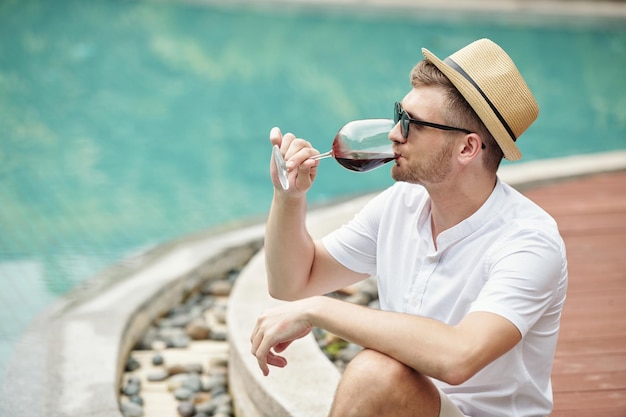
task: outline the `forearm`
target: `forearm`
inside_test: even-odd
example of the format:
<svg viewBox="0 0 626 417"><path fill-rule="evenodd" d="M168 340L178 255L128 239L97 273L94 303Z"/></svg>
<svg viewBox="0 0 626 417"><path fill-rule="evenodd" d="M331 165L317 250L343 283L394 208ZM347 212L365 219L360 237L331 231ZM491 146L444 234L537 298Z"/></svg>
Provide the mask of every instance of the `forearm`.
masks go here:
<svg viewBox="0 0 626 417"><path fill-rule="evenodd" d="M389 356L425 375L453 384L461 383L469 378L512 346L486 346L482 343L483 337L464 326L450 326L433 319L401 313L381 311L351 304L326 297L317 297L311 300L308 319L312 326L322 328L344 339L370 349L376 350Z"/></svg>
<svg viewBox="0 0 626 417"><path fill-rule="evenodd" d="M378 351L391 357L425 375L437 378L443 378L447 367L445 358L456 356L451 347L458 347L451 328L437 321L421 317L372 309L324 297L318 297L310 311L310 321L313 326L322 328L344 339L364 347Z"/></svg>
<svg viewBox="0 0 626 417"><path fill-rule="evenodd" d="M272 296L282 299L293 299L301 297L308 282L315 253L314 243L306 228L306 197L291 197L284 195L275 195L272 204L267 222L265 240L265 253L269 292Z"/></svg>

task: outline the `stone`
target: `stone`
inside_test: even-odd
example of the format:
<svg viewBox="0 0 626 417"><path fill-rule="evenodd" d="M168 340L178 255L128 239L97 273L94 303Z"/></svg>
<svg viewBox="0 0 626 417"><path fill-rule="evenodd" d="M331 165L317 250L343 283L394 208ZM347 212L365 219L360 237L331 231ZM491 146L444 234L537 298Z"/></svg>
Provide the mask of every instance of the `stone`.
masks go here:
<svg viewBox="0 0 626 417"><path fill-rule="evenodd" d="M141 379L137 376L130 376L127 381L130 384L135 384L141 386Z"/></svg>
<svg viewBox="0 0 626 417"><path fill-rule="evenodd" d="M158 329L158 337L162 340L167 343L167 340L177 336L186 335L184 328L180 327L166 326L168 327L163 327Z"/></svg>
<svg viewBox="0 0 626 417"><path fill-rule="evenodd" d="M162 354L158 353L152 356L152 364L156 366L159 366L164 364L164 359Z"/></svg>
<svg viewBox="0 0 626 417"><path fill-rule="evenodd" d="M210 340L219 341L226 341L227 339L227 330L224 328L213 328L211 332L210 339Z"/></svg>
<svg viewBox="0 0 626 417"><path fill-rule="evenodd" d="M197 318L188 323L185 329L188 336L193 340L207 340L211 335L211 329L203 318Z"/></svg>
<svg viewBox="0 0 626 417"><path fill-rule="evenodd" d="M141 388L141 383L139 379L135 377L131 377L123 388L122 391L123 394L129 396L129 397L135 395L139 393Z"/></svg>
<svg viewBox="0 0 626 417"><path fill-rule="evenodd" d="M158 369L148 373L146 376L147 380L151 382L158 382L166 380L170 375L167 370L163 369Z"/></svg>
<svg viewBox="0 0 626 417"><path fill-rule="evenodd" d="M132 372L140 368L140 364L134 357L130 356L129 356L126 363L125 367L125 371L128 372Z"/></svg>
<svg viewBox="0 0 626 417"><path fill-rule="evenodd" d="M214 414L217 407L211 400L209 400L196 404L196 411L199 413L203 413L207 414L211 416Z"/></svg>
<svg viewBox="0 0 626 417"><path fill-rule="evenodd" d="M185 327L192 319L191 315L187 313L183 314L180 314L173 317L169 319L169 326L174 327Z"/></svg>
<svg viewBox="0 0 626 417"><path fill-rule="evenodd" d="M209 393L205 392L199 392L194 394L193 402L196 406L198 412L198 405L206 402L211 400L211 396Z"/></svg>
<svg viewBox="0 0 626 417"><path fill-rule="evenodd" d="M227 306L223 305L218 305L211 309L211 313L212 315L219 324L226 324L227 314Z"/></svg>
<svg viewBox="0 0 626 417"><path fill-rule="evenodd" d="M232 289L232 283L227 280L219 280L208 283L204 290L208 294L216 296L229 296Z"/></svg>
<svg viewBox="0 0 626 417"><path fill-rule="evenodd" d="M175 375L183 373L196 373L200 374L203 372L203 368L202 364L198 363L188 363L186 364L174 364L168 367L167 366L167 370L170 375Z"/></svg>
<svg viewBox="0 0 626 417"><path fill-rule="evenodd" d="M182 401L187 400L191 398L193 394L193 391L183 386L183 387L179 388L174 391L174 396L177 400Z"/></svg>
<svg viewBox="0 0 626 417"><path fill-rule="evenodd" d="M129 398L130 402L132 402L141 406L145 405L144 404L144 401L142 397L138 395L134 395L130 397Z"/></svg>
<svg viewBox="0 0 626 417"><path fill-rule="evenodd" d="M185 335L176 336L171 338L168 342L168 346L174 348L185 348L189 346L190 341L190 337L185 334Z"/></svg>
<svg viewBox="0 0 626 417"><path fill-rule="evenodd" d="M219 399L225 395L227 395L227 387L222 385L213 387L210 391L209 391L212 397L213 401L219 401Z"/></svg>
<svg viewBox="0 0 626 417"><path fill-rule="evenodd" d="M186 378L183 382L182 386L189 389L194 392L198 392L201 391L202 385L202 381L200 375L197 373L188 373Z"/></svg>
<svg viewBox="0 0 626 417"><path fill-rule="evenodd" d="M138 394L140 391L140 387L137 385L131 384L124 386L123 394L130 397L131 396Z"/></svg>
<svg viewBox="0 0 626 417"><path fill-rule="evenodd" d="M212 402L218 406L218 408L225 406L231 406L232 404L232 399L228 393L224 392L218 395L214 396L213 400L214 401Z"/></svg>
<svg viewBox="0 0 626 417"><path fill-rule="evenodd" d="M126 417L142 417L144 414L143 407L133 402L127 401L123 401L120 408L123 416Z"/></svg>
<svg viewBox="0 0 626 417"><path fill-rule="evenodd" d="M177 389L182 387L184 381L187 377L188 376L184 373L180 373L170 377L167 384L168 391L173 392Z"/></svg>
<svg viewBox="0 0 626 417"><path fill-rule="evenodd" d="M220 387L224 387L227 385L227 381L226 376L220 375L214 375L209 378L205 381L204 382L203 386L203 390L207 391L211 391L216 388Z"/></svg>
<svg viewBox="0 0 626 417"><path fill-rule="evenodd" d="M183 401L178 404L177 410L178 414L182 417L190 417L194 416L196 412L196 408L194 404L190 402L186 401Z"/></svg>
<svg viewBox="0 0 626 417"><path fill-rule="evenodd" d="M190 339L186 333L184 328L180 327L164 327L159 329L158 337L165 342L167 347L187 347L189 343Z"/></svg>

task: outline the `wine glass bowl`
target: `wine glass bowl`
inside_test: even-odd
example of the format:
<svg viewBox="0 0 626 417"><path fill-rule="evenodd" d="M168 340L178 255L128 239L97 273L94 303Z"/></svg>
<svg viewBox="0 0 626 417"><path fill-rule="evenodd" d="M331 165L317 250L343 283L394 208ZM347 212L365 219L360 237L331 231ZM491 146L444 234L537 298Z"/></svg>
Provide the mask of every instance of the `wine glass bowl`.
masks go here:
<svg viewBox="0 0 626 417"><path fill-rule="evenodd" d="M392 119L363 119L349 122L340 129L334 139L331 150L325 153L314 156L310 158L315 160L333 157L340 165L349 170L357 172L367 172L394 160L395 156L388 136L395 124ZM278 146L273 145L273 157L277 168L279 181L284 190L289 189L288 171L283 157Z"/></svg>

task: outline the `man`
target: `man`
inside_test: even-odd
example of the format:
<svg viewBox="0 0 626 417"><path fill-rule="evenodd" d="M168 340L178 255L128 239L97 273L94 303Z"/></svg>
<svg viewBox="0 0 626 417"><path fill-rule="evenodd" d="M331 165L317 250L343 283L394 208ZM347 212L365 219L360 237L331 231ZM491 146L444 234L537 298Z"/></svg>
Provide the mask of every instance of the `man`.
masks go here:
<svg viewBox="0 0 626 417"><path fill-rule="evenodd" d="M443 61L424 48L424 59L411 70L411 91L394 107L396 124L389 135L397 158L391 174L397 182L372 200L351 222L320 241L313 241L305 227L306 193L314 180L318 162L308 158L318 153L308 142L274 128L270 134L271 143L279 145L290 171L288 192L280 187L275 168L271 168L275 192L267 226L265 245L269 290L273 297L293 301L261 315L252 334L252 351L266 376L270 367L287 365L280 353L317 326L365 348L346 368L335 396L330 416L481 416L548 416L552 408L551 371L567 284L567 268L564 245L554 221L546 212L498 179L496 173L502 157L515 161L522 156L515 142L539 114L537 104L510 57L494 42L484 38L466 46ZM372 275L377 276L381 310L370 309L322 296Z"/></svg>

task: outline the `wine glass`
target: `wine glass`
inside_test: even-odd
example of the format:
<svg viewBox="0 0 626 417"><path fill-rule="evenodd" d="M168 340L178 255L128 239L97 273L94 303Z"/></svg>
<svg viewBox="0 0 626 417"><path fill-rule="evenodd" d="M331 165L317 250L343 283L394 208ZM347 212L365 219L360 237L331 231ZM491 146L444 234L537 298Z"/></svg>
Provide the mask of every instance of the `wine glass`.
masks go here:
<svg viewBox="0 0 626 417"><path fill-rule="evenodd" d="M364 119L349 122L340 129L335 137L330 151L309 158L315 160L333 157L340 165L349 170L359 172L367 172L395 160L395 155L392 149L392 144L388 137L389 133L395 125L394 121L390 119ZM273 156L277 168L279 180L283 189L289 190L288 172L285 161L277 145L273 145Z"/></svg>

